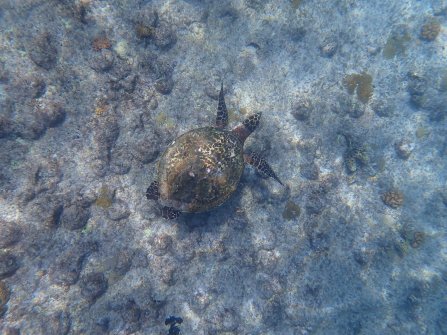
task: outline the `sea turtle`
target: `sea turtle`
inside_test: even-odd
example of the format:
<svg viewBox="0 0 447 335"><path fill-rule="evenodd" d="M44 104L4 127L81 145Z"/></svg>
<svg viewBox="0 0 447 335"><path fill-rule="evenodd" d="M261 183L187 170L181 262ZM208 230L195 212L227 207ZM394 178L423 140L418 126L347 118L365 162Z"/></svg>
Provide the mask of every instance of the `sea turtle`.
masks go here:
<svg viewBox="0 0 447 335"><path fill-rule="evenodd" d="M215 127L205 127L192 130L178 137L165 151L158 163L158 180L152 182L146 192L146 197L159 202L162 206L162 217L169 219L176 219L181 212L195 213L207 211L221 205L233 194L237 187L246 163L255 167L263 178L274 178L278 183L283 184L266 161L258 153L244 153L243 148L245 140L257 127L262 113L257 113L250 116L241 124L230 131L225 129L228 123L228 114L224 98L223 85L222 83L219 95Z"/></svg>

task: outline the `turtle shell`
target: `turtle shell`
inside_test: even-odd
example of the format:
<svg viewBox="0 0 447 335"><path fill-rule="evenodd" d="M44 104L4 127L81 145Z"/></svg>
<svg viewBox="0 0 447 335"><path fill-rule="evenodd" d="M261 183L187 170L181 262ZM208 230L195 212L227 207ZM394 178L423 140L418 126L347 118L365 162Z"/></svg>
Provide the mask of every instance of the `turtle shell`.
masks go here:
<svg viewBox="0 0 447 335"><path fill-rule="evenodd" d="M160 203L165 206L171 207L184 212L200 212L209 210L224 203L236 189L244 169L243 144L232 132L211 127L205 127L190 131L180 136L169 146L160 159L158 169L158 177L160 197Z"/></svg>

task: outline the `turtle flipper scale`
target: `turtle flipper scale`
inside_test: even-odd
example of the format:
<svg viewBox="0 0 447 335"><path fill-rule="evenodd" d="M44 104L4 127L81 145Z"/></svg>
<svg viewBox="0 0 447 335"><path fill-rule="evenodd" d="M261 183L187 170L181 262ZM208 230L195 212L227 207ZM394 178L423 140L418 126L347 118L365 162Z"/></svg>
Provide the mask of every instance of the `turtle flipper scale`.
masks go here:
<svg viewBox="0 0 447 335"><path fill-rule="evenodd" d="M146 192L146 198L148 199L157 201L159 199L160 195L159 190L159 186L157 181L153 181L147 189Z"/></svg>
<svg viewBox="0 0 447 335"><path fill-rule="evenodd" d="M172 207L164 206L161 210L162 217L169 220L173 220L180 216L181 212Z"/></svg>

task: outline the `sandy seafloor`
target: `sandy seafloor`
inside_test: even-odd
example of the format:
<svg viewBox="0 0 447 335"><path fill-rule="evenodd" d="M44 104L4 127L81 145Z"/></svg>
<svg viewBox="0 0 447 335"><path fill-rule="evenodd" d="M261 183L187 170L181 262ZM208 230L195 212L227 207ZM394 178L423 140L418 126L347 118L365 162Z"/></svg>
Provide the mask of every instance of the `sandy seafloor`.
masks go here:
<svg viewBox="0 0 447 335"><path fill-rule="evenodd" d="M180 334L447 334L447 124L447 2L442 0L362 1L280 1L244 0L200 1L0 0L0 334L169 334L164 320L171 315L183 318ZM218 90L223 80L232 128L253 112L263 112L260 126L246 143L246 150L261 152L287 186L260 178L252 168L246 168L236 194L223 206L207 214L185 215L171 222L160 217L160 207L144 197L145 190L157 174L157 159L174 138L190 129L214 124Z"/></svg>

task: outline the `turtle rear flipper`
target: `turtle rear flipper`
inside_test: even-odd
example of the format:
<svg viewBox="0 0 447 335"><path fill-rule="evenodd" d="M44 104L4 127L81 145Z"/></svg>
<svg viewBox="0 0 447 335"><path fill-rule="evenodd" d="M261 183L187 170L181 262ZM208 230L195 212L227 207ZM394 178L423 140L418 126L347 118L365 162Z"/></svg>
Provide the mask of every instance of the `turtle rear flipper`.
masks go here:
<svg viewBox="0 0 447 335"><path fill-rule="evenodd" d="M220 92L219 94L218 107L216 118L216 127L222 129L224 129L228 124L228 114L225 102L224 95L223 87L223 83L222 81Z"/></svg>
<svg viewBox="0 0 447 335"><path fill-rule="evenodd" d="M270 178L270 177L274 179L283 186L285 185L282 182L277 176L273 170L270 166L259 154L255 153L250 153L252 154L244 154L244 160L247 164L252 165L263 178Z"/></svg>
<svg viewBox="0 0 447 335"><path fill-rule="evenodd" d="M158 201L158 200L160 196L159 189L159 185L157 181L153 181L147 189L146 192L146 198L152 200Z"/></svg>
<svg viewBox="0 0 447 335"><path fill-rule="evenodd" d="M162 217L169 220L173 220L180 216L181 212L172 207L164 206L161 210Z"/></svg>

